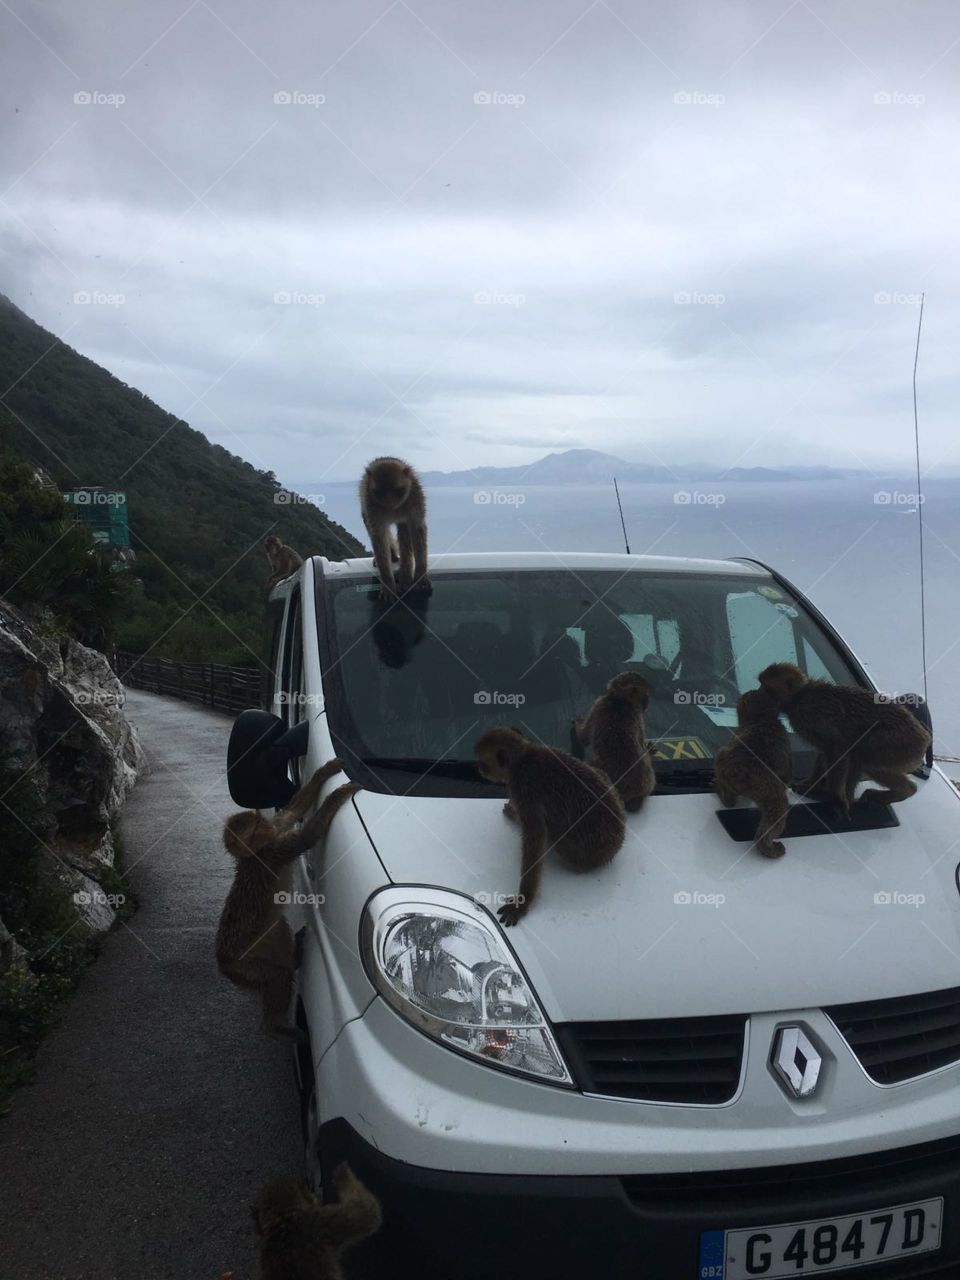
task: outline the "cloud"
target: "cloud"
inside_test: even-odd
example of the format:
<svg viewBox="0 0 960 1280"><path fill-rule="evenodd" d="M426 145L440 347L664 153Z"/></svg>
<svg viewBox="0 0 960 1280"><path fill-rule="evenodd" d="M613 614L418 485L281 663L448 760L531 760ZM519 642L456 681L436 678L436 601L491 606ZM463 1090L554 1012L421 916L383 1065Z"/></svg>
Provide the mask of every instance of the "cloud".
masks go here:
<svg viewBox="0 0 960 1280"><path fill-rule="evenodd" d="M898 5L794 6L778 17L760 2L664 8L580 3L462 9L416 0L325 9L294 2L283 20L248 0L223 10L205 0L135 12L116 0L98 0L95 21L64 2L42 8L19 0L3 21L10 74L3 93L11 162L0 222L10 296L38 320L219 442L293 483L309 450L333 479L353 475L369 453L388 448L436 470L517 460L516 452L589 445L641 461L818 462L881 467L908 458L912 440L910 381L919 291L928 290L920 398L928 457L955 463L955 354L960 338L953 225L960 184L948 157L960 122L952 7L934 2L917 24ZM75 306L77 290L124 295L123 306Z"/></svg>

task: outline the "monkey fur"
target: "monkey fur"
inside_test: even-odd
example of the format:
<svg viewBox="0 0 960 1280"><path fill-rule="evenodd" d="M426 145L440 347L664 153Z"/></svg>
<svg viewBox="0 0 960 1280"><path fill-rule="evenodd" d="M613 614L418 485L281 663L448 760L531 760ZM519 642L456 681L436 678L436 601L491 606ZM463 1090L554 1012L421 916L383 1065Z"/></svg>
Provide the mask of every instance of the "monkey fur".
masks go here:
<svg viewBox="0 0 960 1280"><path fill-rule="evenodd" d="M426 498L420 481L413 467L399 458L379 457L368 463L360 483L361 512L371 543L375 567L381 583L380 596L387 601L413 588L428 594L432 589L428 573ZM394 576L393 559L399 559L399 568ZM396 543L391 532L396 526Z"/></svg>
<svg viewBox="0 0 960 1280"><path fill-rule="evenodd" d="M343 1251L378 1231L382 1217L379 1201L356 1177L344 1162L334 1171L333 1180L338 1199L336 1203L324 1204L295 1178L289 1177L274 1181L262 1191L253 1209L259 1243L261 1280L345 1280L340 1259Z"/></svg>
<svg viewBox="0 0 960 1280"><path fill-rule="evenodd" d="M324 783L343 768L340 760L331 760L321 767L272 820L252 810L233 814L224 824L223 838L226 849L236 860L234 880L223 907L216 938L215 952L220 972L240 987L261 992L264 1032L279 1038L302 1039L299 1030L287 1024L296 961L292 936L277 896L289 888L291 862L325 838L334 817L346 801L361 788L347 783L334 790L299 830L294 825L318 798Z"/></svg>
<svg viewBox="0 0 960 1280"><path fill-rule="evenodd" d="M266 589L270 590L281 581L290 576L303 565L303 559L294 549L283 543L277 535L271 533L263 540L263 549L273 571L265 584Z"/></svg>
<svg viewBox="0 0 960 1280"><path fill-rule="evenodd" d="M607 778L594 768L559 749L540 746L525 738L518 730L502 726L489 729L474 744L480 774L491 781L505 783L510 795L503 812L522 827L521 875L517 894L497 911L503 925L514 925L528 912L536 897L544 858L551 847L574 872L594 871L610 862L623 844L625 829L623 803Z"/></svg>
<svg viewBox="0 0 960 1280"><path fill-rule="evenodd" d="M638 812L655 787L656 777L651 758L652 746L646 742L644 714L649 704L650 690L647 681L638 673L622 672L610 680L604 693L595 702L588 716L576 719L576 732L581 744L590 750L589 763L603 772L615 786L627 812Z"/></svg>
<svg viewBox="0 0 960 1280"><path fill-rule="evenodd" d="M917 785L906 775L922 765L931 736L905 706L887 701L867 688L839 685L808 677L793 664L781 663L768 666L759 676L761 687L769 691L789 718L794 730L814 747L818 752L813 781L805 790L824 789L848 812L860 780L865 775L884 788L866 790L860 799L870 803L891 803L904 800L915 794Z"/></svg>
<svg viewBox="0 0 960 1280"><path fill-rule="evenodd" d="M716 790L723 805L732 808L739 795L752 800L759 810L756 849L767 858L780 858L786 850L779 838L785 827L790 806L787 792L792 780L792 755L788 733L780 721L778 702L762 688L743 693L737 703L738 725L728 743L717 752L715 763Z"/></svg>

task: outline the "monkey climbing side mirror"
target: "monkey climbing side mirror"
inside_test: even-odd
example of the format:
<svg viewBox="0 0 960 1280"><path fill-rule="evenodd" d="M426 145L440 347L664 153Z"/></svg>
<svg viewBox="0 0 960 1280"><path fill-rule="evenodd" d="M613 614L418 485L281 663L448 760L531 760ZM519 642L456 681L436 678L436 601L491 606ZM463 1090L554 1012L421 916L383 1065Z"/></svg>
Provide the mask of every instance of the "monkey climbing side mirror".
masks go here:
<svg viewBox="0 0 960 1280"><path fill-rule="evenodd" d="M227 779L231 798L240 806L253 809L280 808L287 804L296 790L296 785L289 777L289 760L306 754L310 723L302 722L288 730L279 717L259 709L248 709L238 714L231 731L227 755Z"/></svg>

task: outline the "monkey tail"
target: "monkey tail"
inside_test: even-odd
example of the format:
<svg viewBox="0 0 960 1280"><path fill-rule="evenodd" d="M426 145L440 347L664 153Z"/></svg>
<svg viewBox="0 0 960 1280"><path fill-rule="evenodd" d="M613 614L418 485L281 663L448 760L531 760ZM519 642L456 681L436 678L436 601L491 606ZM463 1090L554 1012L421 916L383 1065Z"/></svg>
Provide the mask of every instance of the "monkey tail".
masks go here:
<svg viewBox="0 0 960 1280"><path fill-rule="evenodd" d="M786 826L790 805L786 790L782 789L764 796L758 805L759 810L756 842L757 850L767 857L774 858L783 856L784 847L779 838Z"/></svg>

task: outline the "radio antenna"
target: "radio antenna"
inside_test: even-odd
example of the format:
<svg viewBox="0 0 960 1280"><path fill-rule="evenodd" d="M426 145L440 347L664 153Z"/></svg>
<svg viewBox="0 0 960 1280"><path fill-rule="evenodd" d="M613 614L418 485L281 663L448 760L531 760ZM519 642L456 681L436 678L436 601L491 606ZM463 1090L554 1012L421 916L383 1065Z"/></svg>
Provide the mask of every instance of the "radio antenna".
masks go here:
<svg viewBox="0 0 960 1280"><path fill-rule="evenodd" d="M622 527L626 551L627 554L631 554L625 524L616 476L614 478L614 483L617 502Z"/></svg>
<svg viewBox="0 0 960 1280"><path fill-rule="evenodd" d="M917 395L917 374L925 293L921 293L913 373L913 404L915 435L915 446L919 543L921 638L921 647L924 701L928 701L926 642L925 607L924 523L924 505L921 487L921 471Z"/></svg>

